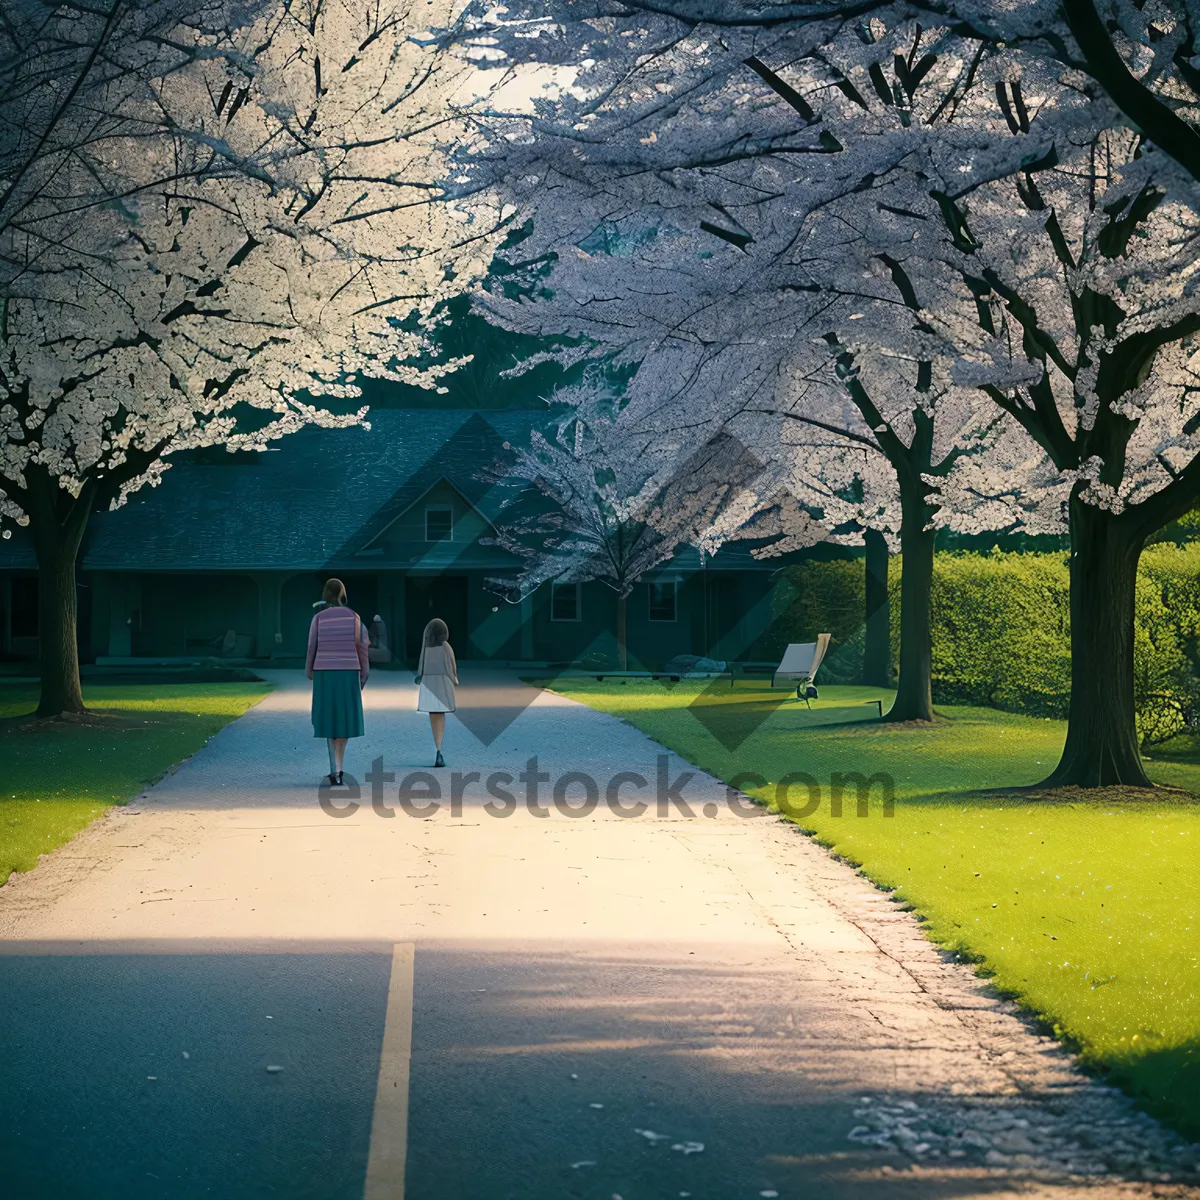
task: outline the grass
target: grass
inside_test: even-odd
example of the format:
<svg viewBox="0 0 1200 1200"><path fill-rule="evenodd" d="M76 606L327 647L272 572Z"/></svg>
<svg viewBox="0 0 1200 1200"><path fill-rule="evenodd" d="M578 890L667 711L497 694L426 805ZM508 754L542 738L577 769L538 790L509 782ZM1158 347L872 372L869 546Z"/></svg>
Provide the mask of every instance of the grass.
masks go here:
<svg viewBox="0 0 1200 1200"><path fill-rule="evenodd" d="M728 781L746 770L758 771L768 786L742 789L774 807L778 779L790 772L804 771L820 783L819 804L811 814L794 816L800 825L922 914L933 940L980 963L979 969L1076 1049L1086 1065L1123 1087L1150 1111L1193 1138L1200 1134L1200 800L1181 793L1003 793L1001 789L1033 785L1056 763L1065 735L1065 723L978 708L944 707L934 727L862 723L866 699L889 697L876 689L828 687L812 711L757 686L639 681L572 680L551 685L573 698L624 718L689 761ZM1152 753L1147 767L1156 782L1200 793L1200 745L1181 739ZM866 818L857 817L854 787L847 789L840 818L831 812L831 775L852 772L888 774L894 782L894 815L886 817L881 783L874 785ZM792 809L811 798L804 787L792 792Z"/></svg>
<svg viewBox="0 0 1200 1200"><path fill-rule="evenodd" d="M84 686L84 698L92 713L80 719L42 722L32 716L37 703L36 685L0 682L0 760L5 764L0 793L0 885L7 881L10 872L30 870L40 856L63 844L114 804L122 804L195 751L232 719L236 719L271 690L263 683L116 684Z"/></svg>

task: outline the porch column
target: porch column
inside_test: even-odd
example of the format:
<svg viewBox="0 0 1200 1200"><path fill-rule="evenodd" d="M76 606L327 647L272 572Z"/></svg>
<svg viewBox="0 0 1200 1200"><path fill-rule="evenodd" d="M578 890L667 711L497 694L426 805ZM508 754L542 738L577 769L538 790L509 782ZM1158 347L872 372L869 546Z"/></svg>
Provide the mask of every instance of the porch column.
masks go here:
<svg viewBox="0 0 1200 1200"><path fill-rule="evenodd" d="M269 659L280 654L282 642L281 615L281 597L284 574L277 572L260 572L253 575L258 590L257 627L255 643L255 658Z"/></svg>
<svg viewBox="0 0 1200 1200"><path fill-rule="evenodd" d="M408 659L406 599L406 573L397 573L394 577L391 595L390 615L391 619L389 630L391 641L393 661L406 666Z"/></svg>
<svg viewBox="0 0 1200 1200"><path fill-rule="evenodd" d="M93 657L109 655L109 633L110 629L112 600L110 575L103 573L93 572L90 576L92 599L89 618L90 622L90 639Z"/></svg>
<svg viewBox="0 0 1200 1200"><path fill-rule="evenodd" d="M521 656L523 660L530 661L534 659L533 616L533 599L532 594L527 594L519 601L521 628L521 636L520 640Z"/></svg>
<svg viewBox="0 0 1200 1200"><path fill-rule="evenodd" d="M3 625L0 631L0 651L6 656L11 653L12 605L12 576L6 573L2 581L3 596Z"/></svg>
<svg viewBox="0 0 1200 1200"><path fill-rule="evenodd" d="M393 571L380 572L377 581L376 607L368 616L368 622L377 613L383 620L387 630L387 643L392 663L403 660L403 644L396 639L399 632L395 622L394 615L396 604L397 577Z"/></svg>
<svg viewBox="0 0 1200 1200"><path fill-rule="evenodd" d="M132 652L132 628L130 624L129 577L124 574L112 574L110 578L110 593L107 650L108 657L129 657Z"/></svg>

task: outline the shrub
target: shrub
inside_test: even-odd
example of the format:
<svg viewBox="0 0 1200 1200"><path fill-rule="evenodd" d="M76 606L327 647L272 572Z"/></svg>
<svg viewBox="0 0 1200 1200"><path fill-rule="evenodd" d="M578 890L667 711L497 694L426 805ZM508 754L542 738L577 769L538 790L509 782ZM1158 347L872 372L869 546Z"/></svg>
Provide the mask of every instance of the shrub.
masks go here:
<svg viewBox="0 0 1200 1200"><path fill-rule="evenodd" d="M985 705L1036 716L1066 717L1070 690L1069 569L1067 555L995 551L990 553L944 552L936 556L932 597L934 702ZM1137 587L1134 648L1135 702L1143 745L1153 745L1200 723L1200 542L1184 544L1156 543L1143 552ZM856 682L862 675L864 576L862 561L801 563L785 570L786 587L780 588L776 628L784 641L806 640L827 630L834 636L821 676L826 683ZM893 670L898 660L901 559L894 558L889 573Z"/></svg>
<svg viewBox="0 0 1200 1200"><path fill-rule="evenodd" d="M1200 542L1180 546L1165 543L1149 546L1143 553L1139 572L1135 634L1135 696L1141 737L1145 745L1159 744L1186 728L1195 728L1200 718Z"/></svg>
<svg viewBox="0 0 1200 1200"><path fill-rule="evenodd" d="M984 705L1041 716L1066 716L1070 688L1069 583L1065 554L978 553L939 553L935 562L932 602L933 622L933 684L935 701Z"/></svg>
<svg viewBox="0 0 1200 1200"><path fill-rule="evenodd" d="M780 647L792 642L813 641L820 632L831 632L830 648L820 669L820 681L831 684L853 683L861 679L864 634L865 580L863 564L858 559L796 564L785 569L781 583L774 590L775 608L773 630L778 631Z"/></svg>

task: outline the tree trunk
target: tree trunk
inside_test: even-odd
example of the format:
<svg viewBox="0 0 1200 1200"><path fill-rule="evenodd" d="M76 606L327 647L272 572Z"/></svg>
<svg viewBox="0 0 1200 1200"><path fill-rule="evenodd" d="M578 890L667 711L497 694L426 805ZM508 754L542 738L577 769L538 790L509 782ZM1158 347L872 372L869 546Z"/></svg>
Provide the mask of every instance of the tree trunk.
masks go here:
<svg viewBox="0 0 1200 1200"><path fill-rule="evenodd" d="M1134 701L1134 616L1137 569L1143 542L1140 536L1131 535L1122 518L1072 498L1070 509L1071 554L1070 567L1070 603L1072 679L1067 739L1059 765L1041 786L1153 786L1143 768L1137 738Z"/></svg>
<svg viewBox="0 0 1200 1200"><path fill-rule="evenodd" d="M77 636L75 552L65 546L44 554L39 544L38 561L38 640L41 682L38 716L57 716L63 713L81 713L85 711L81 690Z"/></svg>
<svg viewBox="0 0 1200 1200"><path fill-rule="evenodd" d="M628 670L628 660L626 630L627 598L624 594L619 593L617 599L617 632L618 670L623 671Z"/></svg>
<svg viewBox="0 0 1200 1200"><path fill-rule="evenodd" d="M79 497L71 497L45 472L34 467L27 470L30 524L38 566L38 641L41 686L37 715L44 718L86 711L81 692L77 630L76 562L90 512L93 487L86 484Z"/></svg>
<svg viewBox="0 0 1200 1200"><path fill-rule="evenodd" d="M890 680L890 610L888 600L889 553L886 539L882 533L868 528L864 533L865 547L865 634L862 681L867 686L888 687Z"/></svg>
<svg viewBox="0 0 1200 1200"><path fill-rule="evenodd" d="M902 557L899 672L896 699L885 717L889 721L933 721L931 677L932 662L931 600L936 530L926 528L933 514L923 492L904 497L902 485L901 553Z"/></svg>

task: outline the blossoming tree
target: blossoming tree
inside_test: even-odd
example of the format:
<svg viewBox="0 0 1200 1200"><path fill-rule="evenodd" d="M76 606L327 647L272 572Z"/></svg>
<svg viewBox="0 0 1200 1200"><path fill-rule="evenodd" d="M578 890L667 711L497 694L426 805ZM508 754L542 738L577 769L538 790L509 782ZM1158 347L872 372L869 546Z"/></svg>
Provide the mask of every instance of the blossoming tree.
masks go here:
<svg viewBox="0 0 1200 1200"><path fill-rule="evenodd" d="M967 40L976 69L1008 49L1065 69L1167 157L1181 180L1200 181L1200 66L1197 62L1200 14L1191 0L1028 0L1019 4L1000 4L993 0L627 0L606 7L591 0L516 0L501 10L483 0L473 0L461 12L455 36L482 36L495 58L507 50L510 61L547 61L560 66L614 64L613 79L650 60L668 58L679 45L718 45L727 61L723 71L740 61L756 70L757 50L799 48L804 56L841 30L881 25L894 29L917 21L928 29L951 28ZM826 80L849 98L858 85L836 76ZM663 88L663 112L671 104L669 97L685 91ZM921 80L911 72L925 56L907 64L912 82Z"/></svg>
<svg viewBox="0 0 1200 1200"><path fill-rule="evenodd" d="M954 62L910 68L908 106L856 104L834 88L840 104L856 111L827 119L748 47L684 39L607 88L598 84L573 105L547 106L522 139L523 122L504 122L503 157L475 156L467 168L534 215L532 235L515 250L532 265L530 285L519 299L488 294L483 308L509 327L546 336L568 333L638 364L626 420L670 438L685 429L704 439L723 426L763 455L798 463L793 488L831 528L897 533L903 557L900 688L889 718L899 721L932 719L930 611L934 540L940 525L980 528L1014 524L1014 508L996 502L1015 464L1039 455L1018 429L1013 462L990 458L990 479L968 487L960 478L1016 426L977 389L954 384L953 349L923 313L905 262L912 252L913 169L904 160L950 156L979 129L951 125L947 102L962 82ZM850 80L872 41L833 36L809 47L824 75ZM988 177L1021 161L1004 142L975 178ZM939 493L953 473L958 506L952 513ZM896 158L891 178L863 171ZM543 281L543 263L554 256L554 267ZM663 104L678 93L697 98Z"/></svg>
<svg viewBox="0 0 1200 1200"><path fill-rule="evenodd" d="M682 439L668 440L614 414L610 389L587 383L558 389L553 399L575 409L560 425L553 441L535 432L528 447L520 447L504 470L506 481L523 481L550 504L515 501L497 524L497 541L523 563L515 591L523 596L547 581L567 582L602 581L617 594L616 648L619 669L627 670L626 601L637 581L688 545L712 555L727 541L748 538L789 539L792 543L810 545L823 539L827 531L816 521L782 502L785 480L776 462L763 459L724 431L698 445Z"/></svg>
<svg viewBox="0 0 1200 1200"><path fill-rule="evenodd" d="M1132 590L1138 552L1147 535L1195 502L1193 221L1197 208L1192 157L1190 11L1169 4L1144 11L1132 4L950 5L953 20L912 6L766 5L741 13L725 8L706 25L633 4L599 18L566 1L543 6L556 20L545 49L556 61L586 64L575 104L545 108L525 139L508 132L509 171L490 180L531 208L536 185L538 222L594 194L593 214L684 235L682 256L696 254L686 239L702 231L750 256L786 243L789 256L754 258L760 273L774 272L773 303L792 323L792 355L816 335L843 382L855 379L871 355L905 361L916 371L914 430L930 411L922 392L974 406L982 397L1034 439L1040 455L1017 454L1017 483L994 453L978 481L940 491L1019 513L1031 504L1052 525L1057 506L1072 530L1073 677L1069 743L1051 783L1147 783L1137 752L1132 699ZM550 289L561 314L600 298L609 326L631 338L653 294L664 331L709 302L688 291L676 304L662 274L659 287L607 292L586 282ZM763 304L745 302L739 353L753 360L763 339ZM756 294L725 257L730 302ZM527 25L513 55L540 53ZM558 236L560 264L570 262L566 221ZM703 342L709 357L732 341Z"/></svg>
<svg viewBox="0 0 1200 1200"><path fill-rule="evenodd" d="M268 0L247 6L215 0L104 0L99 5L17 6L0 23L0 119L7 132L0 153L0 516L29 527L40 570L41 714L81 711L75 624L75 563L90 513L158 480L176 451L207 445L254 448L306 425L342 426L362 419L364 411L344 413L363 373L434 385L437 375L404 364L426 349L424 328L440 301L482 273L494 232L481 206L467 223L442 202L436 179L445 172L436 136L456 121L454 97L469 64L409 38L440 13L414 0ZM340 401L342 416L319 405L322 396Z"/></svg>

